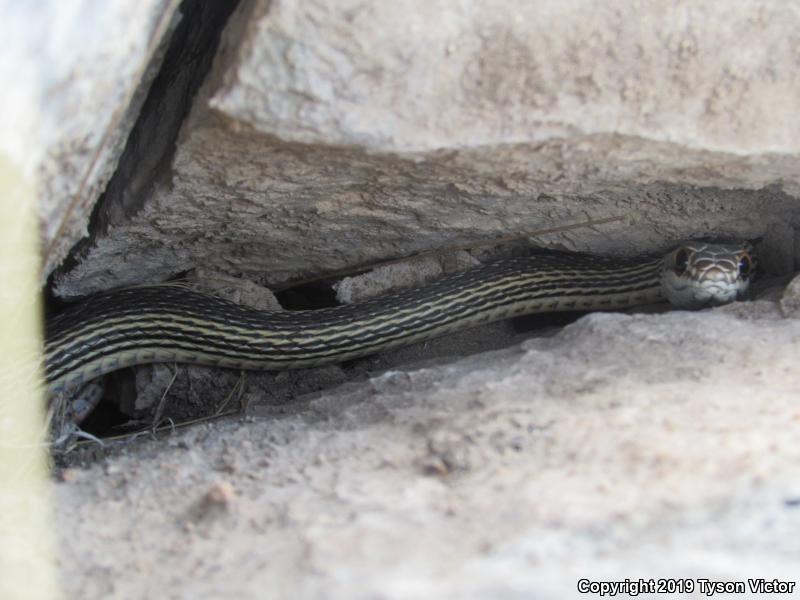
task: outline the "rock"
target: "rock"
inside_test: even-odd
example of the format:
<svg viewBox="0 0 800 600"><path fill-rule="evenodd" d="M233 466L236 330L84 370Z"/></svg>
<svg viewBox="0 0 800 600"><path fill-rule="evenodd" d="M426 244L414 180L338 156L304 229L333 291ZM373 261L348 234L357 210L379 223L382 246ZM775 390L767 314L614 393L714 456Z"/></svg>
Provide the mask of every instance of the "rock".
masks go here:
<svg viewBox="0 0 800 600"><path fill-rule="evenodd" d="M463 252L453 252L438 256L427 256L396 262L381 266L361 275L344 278L333 285L337 299L342 304L352 304L387 293L392 290L419 286L436 279L447 273L465 269L480 264L471 254Z"/></svg>
<svg viewBox="0 0 800 600"><path fill-rule="evenodd" d="M273 287L437 249L450 249L515 235L549 247L617 253L663 249L683 238L700 236L759 237L772 225L797 221L800 165L793 101L799 84L792 78L798 15L788 7L764 1L734 9L721 0L697 6L691 2L639 7L637 17L611 6L569 7L548 1L497 0L477 6L412 0L399 4L365 6L354 1L302 3L243 1L226 27L215 64L177 140L171 164L133 205L112 189L98 214L116 214L73 268L57 277L56 293L68 297L135 282L158 281L201 264Z"/></svg>
<svg viewBox="0 0 800 600"><path fill-rule="evenodd" d="M279 311L283 308L270 290L245 279L238 278L203 267L199 267L188 274L186 278L186 283L196 290L219 297L234 303L252 307L265 311Z"/></svg>
<svg viewBox="0 0 800 600"><path fill-rule="evenodd" d="M170 576L186 595L258 596L265 588L282 597L407 598L411 581L415 597L571 597L581 576L620 581L638 574L740 581L748 576L794 577L798 545L793 526L800 490L800 459L796 431L800 413L800 369L795 358L800 344L800 321L759 312L746 319L720 311L647 315L596 314L585 317L550 339L532 339L515 348L473 356L448 364L395 371L313 397L304 411L241 422L218 422L203 430L201 443L192 429L176 435L191 441L189 450L163 440L133 462L125 455L106 459L126 472L124 495L109 503L103 464L88 469L80 484L53 483L58 531L71 550L61 556L66 596L108 581L121 596L148 597ZM226 473L220 503L225 517L218 528L201 528L188 544L182 523L196 504L197 489L215 489L214 470L235 456L236 469ZM130 547L151 558L149 578L136 576ZM181 478L163 464L183 464ZM202 563L208 574L199 580L193 568ZM91 525L74 518L84 508Z"/></svg>
<svg viewBox="0 0 800 600"><path fill-rule="evenodd" d="M780 309L784 317L792 318L796 318L800 317L800 275L793 278L791 282L787 285L779 302Z"/></svg>
<svg viewBox="0 0 800 600"><path fill-rule="evenodd" d="M223 79L210 93L210 106L232 120L289 142L361 147L380 153L401 153L538 143L548 139L617 134L711 151L758 155L767 152L798 153L800 128L792 118L799 85L792 76L797 41L789 35L799 17L791 7L762 1L733 11L725 1L706 2L701 7L690 1L637 7L635 16L613 5L565 5L554 0L493 0L477 6L415 0L385 5L364 6L356 0L303 3L271 3L261 0L241 7L248 17L230 27ZM592 146L570 145L579 152ZM647 153L635 157L646 162Z"/></svg>
<svg viewBox="0 0 800 600"><path fill-rule="evenodd" d="M795 247L796 233L791 223L771 223L765 233L764 240L759 249L759 261L764 263L767 271L779 275L785 275L793 272L796 268L800 268L800 262L796 263L796 256L798 251Z"/></svg>
<svg viewBox="0 0 800 600"><path fill-rule="evenodd" d="M86 234L90 213L116 167L125 143L164 55L165 44L180 18L178 0L151 0L107 3L94 0L65 3L53 0L29 4L6 0L0 4L0 28L7 43L0 64L0 76L5 83L5 90L0 99L0 149L39 183L39 210L42 227L45 276L64 259L69 249Z"/></svg>

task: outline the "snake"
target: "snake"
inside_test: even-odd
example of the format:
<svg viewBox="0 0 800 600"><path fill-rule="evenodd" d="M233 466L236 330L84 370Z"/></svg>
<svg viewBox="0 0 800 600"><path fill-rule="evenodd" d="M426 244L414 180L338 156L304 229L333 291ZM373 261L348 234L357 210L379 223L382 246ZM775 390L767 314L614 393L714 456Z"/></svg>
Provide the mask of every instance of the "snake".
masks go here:
<svg viewBox="0 0 800 600"><path fill-rule="evenodd" d="M622 257L569 253L542 253L506 258L447 275L431 283L382 295L362 302L312 310L262 311L173 284L141 285L100 293L67 308L46 323L44 355L45 377L49 394L73 390L116 369L158 362L181 363L253 370L280 370L306 368L350 360L514 316L557 311L617 310L666 300L679 309L694 309L730 302L742 296L754 274L757 258L749 242L724 243L689 241L664 254Z"/></svg>

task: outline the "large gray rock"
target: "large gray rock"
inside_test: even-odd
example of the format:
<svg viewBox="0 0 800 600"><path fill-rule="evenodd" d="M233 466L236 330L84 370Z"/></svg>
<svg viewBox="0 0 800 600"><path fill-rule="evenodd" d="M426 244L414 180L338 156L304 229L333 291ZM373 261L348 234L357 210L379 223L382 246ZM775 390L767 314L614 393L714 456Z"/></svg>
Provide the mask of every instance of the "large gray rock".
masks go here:
<svg viewBox="0 0 800 600"><path fill-rule="evenodd" d="M213 92L209 105L236 121L288 141L359 146L380 152L404 152L535 143L554 138L572 138L576 135L617 134L676 144L687 148L736 154L793 153L800 151L800 125L794 117L800 86L793 74L800 40L795 33L800 17L796 6L778 1L758 1L732 7L729 2L659 1L632 7L626 2L589 3L554 0L494 0L478 3L455 3L444 0L364 4L356 0L312 2L270 2L260 0L243 26L244 41L237 41L225 66L224 82ZM800 180L795 172L790 184L796 192Z"/></svg>
<svg viewBox="0 0 800 600"><path fill-rule="evenodd" d="M112 174L163 54L164 44L179 18L179 0L145 0L137 2L105 2L101 0L47 1L31 3L2 0L0 4L0 32L4 41L4 49L0 59L0 78L5 83L0 99L0 150L38 184L44 255L43 274L47 274L62 261L71 247L86 234L90 213Z"/></svg>
<svg viewBox="0 0 800 600"><path fill-rule="evenodd" d="M422 1L363 5L358 2L253 2L244 2L228 25L214 69L183 128L170 169L144 200L127 209L121 193L108 197L107 224L76 268L58 278L58 294L77 295L127 283L156 281L203 263L271 286L424 251L519 234L544 245L625 253L668 246L676 239L700 235L761 236L777 223L790 228L800 220L800 153L794 107L800 97L800 84L794 76L800 15L790 4L763 0L746 4L685 1L642 4L633 13L628 5L501 0L477 5Z"/></svg>
<svg viewBox="0 0 800 600"><path fill-rule="evenodd" d="M800 320L783 319L776 304L759 302L711 312L655 315L591 315L550 339L532 339L518 347L450 363L394 370L296 403L289 415L277 407L254 406L248 419L196 426L165 441L134 446L85 471L69 471L54 491L67 595L99 595L111 589L123 597L157 596L167 580L186 596L259 598L265 596L317 598L575 598L578 579L611 580L669 577L740 581L755 577L795 579L800 543L796 534L800 513L800 451L796 439L800 414Z"/></svg>

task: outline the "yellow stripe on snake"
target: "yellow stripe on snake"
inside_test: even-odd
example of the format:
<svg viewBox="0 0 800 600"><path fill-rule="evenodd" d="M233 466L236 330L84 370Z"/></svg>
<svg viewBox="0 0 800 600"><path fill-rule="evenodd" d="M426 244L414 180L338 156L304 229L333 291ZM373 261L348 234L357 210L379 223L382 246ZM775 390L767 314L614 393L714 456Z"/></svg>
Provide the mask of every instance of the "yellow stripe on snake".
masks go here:
<svg viewBox="0 0 800 600"><path fill-rule="evenodd" d="M399 292L357 304L307 311L263 312L174 285L141 286L102 293L72 307L48 322L46 334L45 369L49 393L71 390L118 368L156 362L176 362L244 369L275 370L302 368L347 360L517 315L570 310L612 310L667 300L679 308L694 308L733 301L746 290L755 267L752 249L748 243L716 244L689 242L664 255L626 258L566 254L540 255L511 258L450 275L428 285Z"/></svg>

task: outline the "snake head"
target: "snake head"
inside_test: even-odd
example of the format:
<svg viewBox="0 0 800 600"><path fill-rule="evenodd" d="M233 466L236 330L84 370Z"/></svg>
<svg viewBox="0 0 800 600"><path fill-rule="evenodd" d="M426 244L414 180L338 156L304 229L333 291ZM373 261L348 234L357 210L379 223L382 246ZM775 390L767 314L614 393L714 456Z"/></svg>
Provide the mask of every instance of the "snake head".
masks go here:
<svg viewBox="0 0 800 600"><path fill-rule="evenodd" d="M756 272L757 260L753 246L749 242L726 243L710 243L699 241L693 241L682 245L665 256L661 277L663 295L677 308L694 309L724 304L735 300L744 294Z"/></svg>

